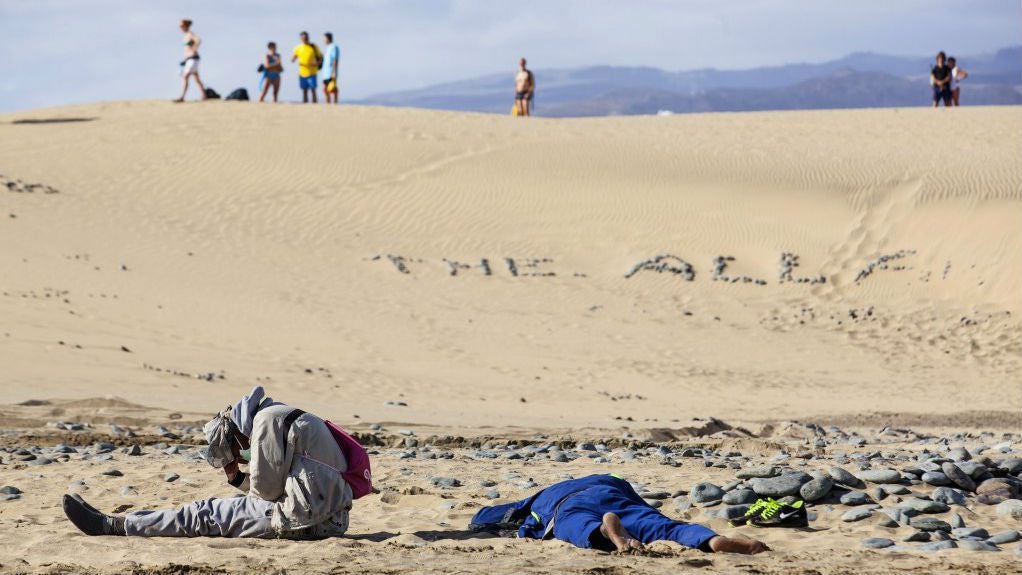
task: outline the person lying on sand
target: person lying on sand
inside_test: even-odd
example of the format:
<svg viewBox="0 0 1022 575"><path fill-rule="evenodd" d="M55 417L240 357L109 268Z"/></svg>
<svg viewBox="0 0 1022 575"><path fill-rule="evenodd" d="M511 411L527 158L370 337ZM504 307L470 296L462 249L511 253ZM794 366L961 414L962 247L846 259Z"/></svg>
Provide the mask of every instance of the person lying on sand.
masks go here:
<svg viewBox="0 0 1022 575"><path fill-rule="evenodd" d="M670 540L687 547L709 552L725 552L754 554L769 550L764 543L750 539L735 539L722 536L703 526L672 520L647 504L632 488L628 482L612 474L590 476L561 482L546 488L526 499L513 503L483 508L473 517L469 529L502 533L517 530L517 536L522 538L545 539L556 538L582 548L609 551L626 551L658 540Z"/></svg>
<svg viewBox="0 0 1022 575"><path fill-rule="evenodd" d="M112 535L185 537L208 536L302 539L316 539L342 535L347 531L353 496L352 490L341 474L348 464L332 432L321 418L267 398L262 387L255 387L248 395L216 416L203 427L209 445L206 457L211 466L222 468L229 484L248 494L243 497L209 498L175 509L133 512L121 517L104 515L77 495L64 495L63 511L73 524L88 535ZM239 469L241 464L247 464L248 474Z"/></svg>

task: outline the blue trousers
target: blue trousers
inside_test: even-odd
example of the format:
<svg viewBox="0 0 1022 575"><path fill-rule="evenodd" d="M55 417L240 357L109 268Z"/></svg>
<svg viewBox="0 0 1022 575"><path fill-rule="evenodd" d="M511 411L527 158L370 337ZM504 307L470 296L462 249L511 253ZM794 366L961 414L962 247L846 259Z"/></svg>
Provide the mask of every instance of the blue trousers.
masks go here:
<svg viewBox="0 0 1022 575"><path fill-rule="evenodd" d="M690 524L670 519L648 505L622 482L623 486L605 485L594 486L573 494L564 500L556 514L553 536L581 548L591 548L614 551L614 545L599 532L603 515L609 511L618 515L624 528L636 539L646 544L661 540L674 541L686 547L707 550L708 541L718 534L708 528L697 524Z"/></svg>

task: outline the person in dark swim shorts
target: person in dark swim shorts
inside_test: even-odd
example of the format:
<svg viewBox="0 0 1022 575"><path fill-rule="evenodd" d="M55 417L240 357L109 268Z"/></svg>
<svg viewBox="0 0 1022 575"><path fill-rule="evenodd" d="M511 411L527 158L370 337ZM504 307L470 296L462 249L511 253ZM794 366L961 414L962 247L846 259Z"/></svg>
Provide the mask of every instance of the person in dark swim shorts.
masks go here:
<svg viewBox="0 0 1022 575"><path fill-rule="evenodd" d="M945 52L941 51L936 55L936 64L931 70L931 81L933 92L933 107L939 107L940 102L943 101L945 107L951 106L952 100L951 82L952 80L952 69L947 65Z"/></svg>

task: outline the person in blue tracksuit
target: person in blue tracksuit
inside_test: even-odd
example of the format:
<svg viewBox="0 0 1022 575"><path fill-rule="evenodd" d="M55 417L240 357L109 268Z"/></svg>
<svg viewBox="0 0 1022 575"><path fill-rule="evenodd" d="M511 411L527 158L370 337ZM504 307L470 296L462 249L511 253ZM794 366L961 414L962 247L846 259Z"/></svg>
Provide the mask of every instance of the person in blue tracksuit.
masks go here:
<svg viewBox="0 0 1022 575"><path fill-rule="evenodd" d="M622 551L660 540L668 540L707 552L729 552L753 554L768 550L764 543L750 539L734 539L722 536L702 525L685 523L668 518L646 503L632 488L628 482L614 475L592 475L586 477L560 482L518 502L482 508L473 518L469 528L479 531L505 532L517 529L517 536L523 538L544 539L557 538L579 547L611 551Z"/></svg>

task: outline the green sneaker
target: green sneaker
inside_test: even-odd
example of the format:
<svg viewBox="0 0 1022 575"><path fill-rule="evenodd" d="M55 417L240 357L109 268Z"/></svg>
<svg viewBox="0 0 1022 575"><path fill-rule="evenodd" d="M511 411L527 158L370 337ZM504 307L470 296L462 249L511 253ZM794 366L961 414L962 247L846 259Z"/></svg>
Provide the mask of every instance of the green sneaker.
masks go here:
<svg viewBox="0 0 1022 575"><path fill-rule="evenodd" d="M751 525L755 527L808 527L808 517L804 502L800 500L790 503L779 502L771 498L757 500L748 510L743 517L735 519L730 522L731 526Z"/></svg>

